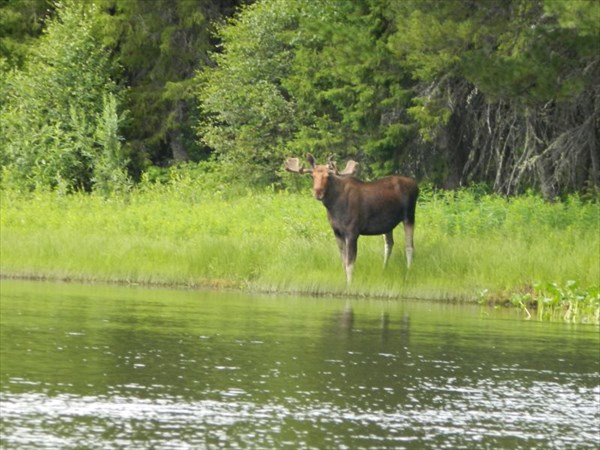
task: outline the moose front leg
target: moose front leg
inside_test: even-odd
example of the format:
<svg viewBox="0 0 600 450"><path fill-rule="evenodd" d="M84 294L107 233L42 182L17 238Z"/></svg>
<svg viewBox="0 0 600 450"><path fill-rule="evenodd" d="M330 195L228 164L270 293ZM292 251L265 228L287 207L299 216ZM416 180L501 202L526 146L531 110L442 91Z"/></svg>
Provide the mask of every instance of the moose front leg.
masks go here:
<svg viewBox="0 0 600 450"><path fill-rule="evenodd" d="M355 262L357 254L357 243L358 237L351 237L346 239L346 249L345 270L346 274L347 286L350 286L352 280L352 276Z"/></svg>
<svg viewBox="0 0 600 450"><path fill-rule="evenodd" d="M339 251L342 262L343 269L346 270L346 241L345 237L341 235L338 231L334 230L334 232Z"/></svg>
<svg viewBox="0 0 600 450"><path fill-rule="evenodd" d="M346 276L347 285L349 286L351 283L354 265L357 253L357 241L358 237L348 237L334 228L334 232L342 261L342 263Z"/></svg>
<svg viewBox="0 0 600 450"><path fill-rule="evenodd" d="M391 232L384 234L384 268L386 268L392 251L393 245L394 247L393 231L389 231Z"/></svg>

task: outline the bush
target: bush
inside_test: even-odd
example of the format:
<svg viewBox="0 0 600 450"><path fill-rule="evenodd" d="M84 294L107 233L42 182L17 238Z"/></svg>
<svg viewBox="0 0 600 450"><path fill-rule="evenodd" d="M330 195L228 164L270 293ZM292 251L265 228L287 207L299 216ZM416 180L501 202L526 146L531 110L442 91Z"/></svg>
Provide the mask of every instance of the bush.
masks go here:
<svg viewBox="0 0 600 450"><path fill-rule="evenodd" d="M110 183L125 185L124 163L118 138L118 88L110 79L115 69L99 40L94 17L97 12L93 4L70 2L65 5L57 4L57 18L50 19L44 35L33 49L22 69L9 72L0 86L0 140L3 144L0 159L3 183L9 183L23 190L43 188L90 191L96 182L100 190L106 191Z"/></svg>

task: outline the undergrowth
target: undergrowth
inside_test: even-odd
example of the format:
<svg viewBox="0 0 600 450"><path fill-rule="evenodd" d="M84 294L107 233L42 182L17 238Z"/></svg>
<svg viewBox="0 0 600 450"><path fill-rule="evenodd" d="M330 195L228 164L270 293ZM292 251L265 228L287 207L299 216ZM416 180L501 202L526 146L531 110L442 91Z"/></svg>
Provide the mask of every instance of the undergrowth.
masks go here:
<svg viewBox="0 0 600 450"><path fill-rule="evenodd" d="M532 194L509 199L472 190L436 191L424 186L418 205L415 237L416 255L412 269L405 269L402 225L396 229L396 244L388 270L383 270L383 239L379 237L360 237L353 285L347 289L337 248L322 205L311 198L308 189L297 193L273 190L232 192L225 181L216 176L201 177L179 172L160 183L146 180L128 192L106 197L94 194L63 195L57 192L18 193L6 190L0 193L1 276L7 276L195 286L205 285L263 291L398 298L403 297L470 301L497 299L527 306L535 301L539 318L598 323L600 266L599 205L574 196L551 204Z"/></svg>
<svg viewBox="0 0 600 450"><path fill-rule="evenodd" d="M559 320L574 323L589 323L600 324L600 288L596 286L582 289L575 280L568 280L565 284L551 283L536 283L530 293L514 293L511 298L511 303L520 308L531 318L531 313L528 309L534 309L534 312L540 320Z"/></svg>

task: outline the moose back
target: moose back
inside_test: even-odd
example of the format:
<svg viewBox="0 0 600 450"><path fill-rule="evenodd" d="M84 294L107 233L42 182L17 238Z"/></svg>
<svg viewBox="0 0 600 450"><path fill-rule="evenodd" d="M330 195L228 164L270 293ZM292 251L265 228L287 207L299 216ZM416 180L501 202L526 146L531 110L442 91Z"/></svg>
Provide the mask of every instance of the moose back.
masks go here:
<svg viewBox="0 0 600 450"><path fill-rule="evenodd" d="M286 170L293 173L304 174L311 174L313 179L313 196L323 204L327 210L328 219L336 238L345 271L347 284L351 284L353 269L357 254L357 243L359 235L384 235L384 268L387 264L393 247L393 230L400 222L404 222L406 259L408 268L412 263L414 249L413 238L416 204L419 191L416 181L411 178L400 176L390 176L371 182L362 182L353 176L358 167L358 163L350 160L343 171L338 171L334 162L330 159L326 165L317 165L312 154L307 154L306 158L311 167L305 168L298 158L288 158L285 163Z"/></svg>

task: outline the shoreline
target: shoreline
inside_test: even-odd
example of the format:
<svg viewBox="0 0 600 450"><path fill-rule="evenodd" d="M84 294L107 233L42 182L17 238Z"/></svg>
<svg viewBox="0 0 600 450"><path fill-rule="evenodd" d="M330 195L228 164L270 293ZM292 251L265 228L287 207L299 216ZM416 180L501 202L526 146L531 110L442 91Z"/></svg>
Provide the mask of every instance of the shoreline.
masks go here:
<svg viewBox="0 0 600 450"><path fill-rule="evenodd" d="M492 307L497 306L511 307L509 300L487 300L483 302L467 296L450 296L443 298L439 296L410 296L357 292L347 291L347 292L303 290L281 290L265 287L245 285L226 280L206 280L206 282L190 283L151 281L131 281L122 279L94 278L52 275L44 274L28 274L0 273L0 282L5 280L14 281L23 281L90 285L88 286L100 285L122 287L132 287L181 290L199 291L235 292L264 295L298 296L316 298L354 299L400 301L424 301L438 303L479 305Z"/></svg>
<svg viewBox="0 0 600 450"><path fill-rule="evenodd" d="M303 297L315 299L341 299L363 301L416 302L425 302L437 304L462 305L478 306L490 310L513 310L520 311L523 315L522 320L533 320L543 322L559 322L600 327L600 309L583 316L577 321L569 321L562 315L557 315L555 310L551 316L543 316L544 308L537 300L532 300L526 303L512 301L504 297L487 298L479 300L465 296L448 297L444 298L432 296L396 296L355 292L280 290L264 287L253 287L223 280L215 280L204 283L186 283L147 281L140 281L134 282L121 279L94 279L82 277L65 277L37 274L24 275L0 273L0 286L2 281L20 281L38 283L49 283L88 286L97 286L185 291L192 291L236 293L251 295L290 297Z"/></svg>

